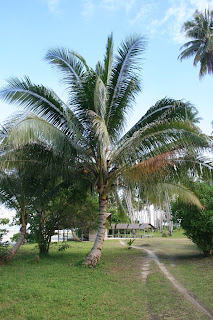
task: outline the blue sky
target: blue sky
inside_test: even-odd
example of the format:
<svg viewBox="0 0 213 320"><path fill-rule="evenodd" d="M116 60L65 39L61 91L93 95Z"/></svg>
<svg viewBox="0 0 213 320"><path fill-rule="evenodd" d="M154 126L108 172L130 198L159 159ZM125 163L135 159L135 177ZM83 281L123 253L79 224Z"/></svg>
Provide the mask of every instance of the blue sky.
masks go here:
<svg viewBox="0 0 213 320"><path fill-rule="evenodd" d="M115 48L119 45L122 40L129 35L135 33L145 35L148 41L147 49L144 55L143 66L141 73L143 85L143 90L138 99L134 110L129 117L129 126L133 125L146 111L153 103L166 96L177 99L185 99L195 105L203 119L200 124L201 129L207 134L211 134L212 130L211 122L213 118L212 106L213 86L213 77L208 75L201 81L198 78L199 67L193 68L192 59L181 62L177 60L180 46L184 43L184 36L180 32L183 22L191 18L196 8L202 10L208 6L213 8L213 1L197 0L116 0L9 0L1 2L0 32L1 44L0 75L0 86L5 85L5 80L13 76L22 77L27 74L34 83L43 84L53 89L66 100L66 93L59 81L59 75L43 59L47 50L52 47L63 46L81 53L86 59L89 65L94 67L97 61L103 59L107 37L112 31L114 36ZM18 108L0 102L0 122L4 121L6 117Z"/></svg>
<svg viewBox="0 0 213 320"><path fill-rule="evenodd" d="M58 73L51 68L43 59L47 50L52 47L63 46L81 53L86 59L89 65L94 67L97 61L103 59L107 37L112 31L114 36L115 48L119 45L122 40L129 35L135 33L145 35L148 42L147 49L144 55L143 66L141 73L143 89L137 100L134 110L129 117L129 127L133 125L146 111L153 103L166 96L177 99L184 99L189 101L197 107L200 115L203 119L200 124L201 129L207 134L211 134L212 130L213 110L212 102L213 92L213 78L208 75L200 82L198 78L199 68L193 68L192 59L181 62L177 60L180 46L185 42L184 38L180 31L183 22L191 18L195 9L202 10L208 6L213 8L213 1L197 0L178 1L174 0L29 0L9 0L1 1L0 20L1 57L0 62L0 86L5 85L5 80L13 76L22 77L27 74L35 84L43 84L53 89L61 96L66 99L66 93L60 84ZM1 124L12 112L17 110L16 106L11 106L0 101L0 120Z"/></svg>

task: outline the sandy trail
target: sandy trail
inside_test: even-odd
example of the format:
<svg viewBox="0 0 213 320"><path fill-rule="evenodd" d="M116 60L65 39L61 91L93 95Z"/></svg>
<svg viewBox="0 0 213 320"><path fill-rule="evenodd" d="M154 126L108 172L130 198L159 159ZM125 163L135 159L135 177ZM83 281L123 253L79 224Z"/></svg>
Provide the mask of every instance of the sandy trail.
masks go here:
<svg viewBox="0 0 213 320"><path fill-rule="evenodd" d="M184 287L176 280L166 268L159 260L157 256L153 251L143 248L135 246L132 246L132 248L138 249L147 253L149 258L155 262L166 277L179 292L195 306L206 315L211 319L213 320L213 313L209 310L200 302ZM126 243L120 240L120 242L121 244L126 246Z"/></svg>

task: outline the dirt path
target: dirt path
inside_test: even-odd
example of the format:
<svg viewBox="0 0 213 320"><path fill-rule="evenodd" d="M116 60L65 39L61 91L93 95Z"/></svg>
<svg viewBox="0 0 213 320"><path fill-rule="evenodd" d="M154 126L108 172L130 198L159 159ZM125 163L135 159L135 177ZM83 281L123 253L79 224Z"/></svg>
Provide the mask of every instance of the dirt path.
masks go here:
<svg viewBox="0 0 213 320"><path fill-rule="evenodd" d="M213 320L213 315L211 311L210 311L200 302L184 287L176 280L166 268L159 260L156 254L150 250L143 248L135 246L132 246L133 248L138 249L142 251L145 251L148 255L149 259L155 261L155 262L166 277L179 292L195 306L206 315L211 319ZM126 243L120 240L120 242L121 244L126 246ZM142 276L143 282L144 280Z"/></svg>

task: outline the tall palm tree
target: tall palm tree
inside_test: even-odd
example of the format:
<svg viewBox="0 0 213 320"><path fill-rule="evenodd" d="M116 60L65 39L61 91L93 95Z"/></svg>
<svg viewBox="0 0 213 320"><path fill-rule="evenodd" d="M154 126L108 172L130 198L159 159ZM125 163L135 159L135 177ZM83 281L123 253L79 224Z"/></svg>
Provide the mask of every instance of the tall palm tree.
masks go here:
<svg viewBox="0 0 213 320"><path fill-rule="evenodd" d="M34 85L27 76L24 80L11 79L8 84L1 92L1 97L8 102L20 104L30 113L14 122L8 129L6 137L2 137L2 142L14 150L21 147L25 144L39 143L45 145L55 153L62 156L61 166L68 168L80 176L85 176L91 183L99 195L99 221L97 237L91 251L85 259L85 264L95 266L99 262L104 239L106 218L106 204L109 193L119 185L129 182L142 180L146 183L150 183L153 178L164 176L168 170L174 170L173 156L177 157L178 152L182 153L187 148L208 147L207 140L185 115L193 109L189 103L166 98L156 103L128 132L124 133L128 112L132 107L136 96L140 90L139 65L141 55L144 51L145 41L143 37L135 36L127 38L121 45L116 56L113 56L113 38L109 36L103 63L98 62L94 70L87 65L85 59L77 53L64 49L54 49L47 51L46 60L58 68L62 73L62 78L69 91L69 99L67 103L63 101L51 90L41 85Z"/></svg>
<svg viewBox="0 0 213 320"><path fill-rule="evenodd" d="M213 74L213 10L206 9L203 13L196 10L193 16L193 20L188 21L184 23L182 29L185 33L185 37L193 39L181 46L181 50L184 49L181 53L178 58L182 61L182 60L190 57L195 55L193 65L196 66L200 62L200 68L199 77L202 78L206 73Z"/></svg>

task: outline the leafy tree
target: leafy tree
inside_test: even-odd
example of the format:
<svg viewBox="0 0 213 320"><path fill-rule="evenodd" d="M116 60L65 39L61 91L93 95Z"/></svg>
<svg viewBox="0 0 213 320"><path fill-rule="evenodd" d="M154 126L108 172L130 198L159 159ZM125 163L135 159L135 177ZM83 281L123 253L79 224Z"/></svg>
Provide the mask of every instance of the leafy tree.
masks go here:
<svg viewBox="0 0 213 320"><path fill-rule="evenodd" d="M203 206L203 209L199 209L197 206L191 205L185 203L179 199L172 204L172 209L173 215L175 220L181 219L181 225L184 230L186 235L192 240L205 255L209 255L213 250L213 186L203 182L196 182L190 184L195 193L198 197Z"/></svg>
<svg viewBox="0 0 213 320"><path fill-rule="evenodd" d="M46 60L60 70L65 84L69 91L69 99L67 104L63 101L52 91L41 85L34 85L27 76L24 80L10 79L8 85L1 92L1 97L8 102L21 104L30 113L18 118L6 130L6 134L2 138L2 143L12 149L20 148L27 143L44 145L55 154L61 155L61 167L66 168L88 179L99 195L99 218L98 233L93 248L84 261L88 265L96 266L100 260L105 231L106 217L106 201L111 191L115 191L118 184L122 186L131 184L135 181L141 181L145 184L151 183L153 178L165 176L169 170L174 170L172 163L172 157L177 158L178 153L182 154L198 147L202 148L208 145L206 139L185 115L193 108L189 103L166 98L156 103L128 132L124 134L128 111L132 108L136 96L140 90L139 63L140 58L145 48L145 41L143 37L137 36L129 37L122 43L117 55L113 57L113 40L111 35L108 40L103 63L98 62L94 70L87 65L85 59L77 53L64 49L52 49L47 52Z"/></svg>
<svg viewBox="0 0 213 320"><path fill-rule="evenodd" d="M31 239L38 243L40 254L48 254L51 237L55 234L55 230L68 228L71 229L78 228L82 230L82 232L88 232L89 229L97 228L98 203L94 196L92 196L86 192L82 187L81 190L79 184L68 188L64 188L58 191L52 198L44 197L39 207L36 205L32 214L29 219L30 226L29 227L30 232L29 239Z"/></svg>
<svg viewBox="0 0 213 320"><path fill-rule="evenodd" d="M53 175L52 165L45 166L41 166L40 161L41 154L47 155L44 149L39 146L34 146L33 150L27 144L22 151L26 156L24 157L18 150L13 154L16 159L16 167L14 167L14 162L11 160L6 169L2 169L0 172L0 202L4 204L7 208L16 210L16 223L20 225L20 232L17 241L12 248L9 249L7 253L7 261L11 260L15 255L25 238L27 225L29 221L29 218L35 206L42 202L42 198L49 189L54 187L58 182L58 178L57 174ZM36 162L32 161L35 156ZM19 160L21 155L21 161Z"/></svg>
<svg viewBox="0 0 213 320"><path fill-rule="evenodd" d="M7 260L12 259L23 242L26 233L26 229L31 208L32 200L35 195L35 190L33 187L33 179L31 174L26 175L22 172L18 170L14 170L13 172L8 173L4 172L0 172L0 200L6 207L11 209L15 209L19 220L20 228L20 234L18 240L14 246L8 250L7 255Z"/></svg>
<svg viewBox="0 0 213 320"><path fill-rule="evenodd" d="M3 260L4 260L5 256L5 254L9 245L9 243L7 241L5 242L2 241L4 235L7 234L7 230L5 229L0 229L0 259ZM5 218L0 218L0 225L5 225L9 223L9 219Z"/></svg>
<svg viewBox="0 0 213 320"><path fill-rule="evenodd" d="M207 9L203 12L199 12L201 11L196 10L193 16L193 20L188 21L184 23L182 29L185 33L185 37L193 39L181 46L181 49L185 49L181 53L178 58L182 61L182 60L190 57L195 55L193 63L195 67L200 62L200 68L199 77L202 78L206 73L213 74L213 10Z"/></svg>

